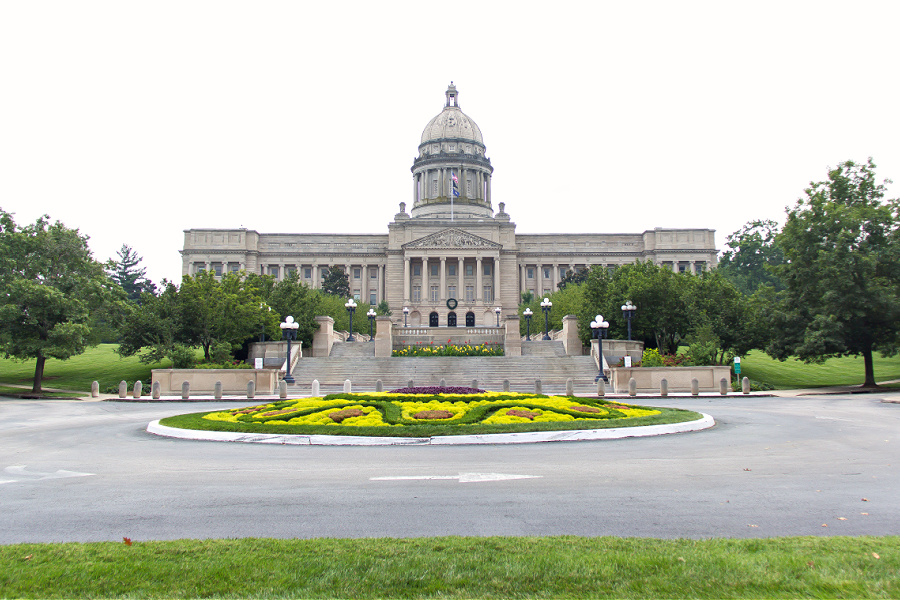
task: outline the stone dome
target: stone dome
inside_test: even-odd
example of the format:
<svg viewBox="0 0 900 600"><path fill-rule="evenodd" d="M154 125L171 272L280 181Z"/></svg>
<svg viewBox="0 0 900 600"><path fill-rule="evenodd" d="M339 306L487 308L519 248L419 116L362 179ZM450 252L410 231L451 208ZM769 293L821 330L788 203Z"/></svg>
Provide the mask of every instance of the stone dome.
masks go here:
<svg viewBox="0 0 900 600"><path fill-rule="evenodd" d="M482 134L477 124L469 117L461 111L458 105L458 95L455 85L451 82L446 93L447 100L444 109L428 123L422 134L421 145L433 141L447 139L468 140L483 146Z"/></svg>

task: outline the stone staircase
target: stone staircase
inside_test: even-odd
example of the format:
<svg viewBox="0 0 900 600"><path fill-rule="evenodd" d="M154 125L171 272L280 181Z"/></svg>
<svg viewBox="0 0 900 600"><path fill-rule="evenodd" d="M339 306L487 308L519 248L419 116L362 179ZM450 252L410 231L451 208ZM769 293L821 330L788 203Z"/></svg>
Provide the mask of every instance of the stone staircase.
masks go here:
<svg viewBox="0 0 900 600"><path fill-rule="evenodd" d="M480 357L374 358L374 343L335 343L329 357L300 359L292 373L296 382L289 390L298 394L309 394L314 379L319 381L321 394L342 391L344 380L351 380L353 391L374 391L377 380L382 380L385 390L405 387L410 379L416 385L438 385L442 378L447 385L469 386L476 379L481 389L502 390L504 380L509 379L511 391L534 392L535 379L541 379L544 393L564 393L567 379L572 378L575 393L589 394L596 393L596 366L591 356L566 356L562 342L555 341L522 342L522 356Z"/></svg>

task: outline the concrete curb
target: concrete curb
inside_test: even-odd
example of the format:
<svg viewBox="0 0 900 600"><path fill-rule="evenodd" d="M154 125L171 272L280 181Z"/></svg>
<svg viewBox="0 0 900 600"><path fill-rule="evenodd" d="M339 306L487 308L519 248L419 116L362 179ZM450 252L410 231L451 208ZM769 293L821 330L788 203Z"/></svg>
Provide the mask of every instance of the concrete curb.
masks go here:
<svg viewBox="0 0 900 600"><path fill-rule="evenodd" d="M368 446L415 445L519 444L549 442L603 440L653 436L698 431L714 427L715 421L710 415L702 413L702 418L694 421L660 425L599 429L475 435L469 436L435 436L428 438L371 437L357 436L301 435L257 434L179 429L161 425L159 420L151 422L146 429L148 433L165 437L201 441L216 441L292 445Z"/></svg>

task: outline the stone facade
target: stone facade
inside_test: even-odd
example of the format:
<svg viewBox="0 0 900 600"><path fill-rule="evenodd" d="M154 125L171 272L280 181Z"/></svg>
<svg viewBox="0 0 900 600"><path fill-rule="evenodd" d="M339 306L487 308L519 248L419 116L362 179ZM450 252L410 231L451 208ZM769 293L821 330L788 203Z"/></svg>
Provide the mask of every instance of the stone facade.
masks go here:
<svg viewBox="0 0 900 600"><path fill-rule="evenodd" d="M633 234L518 234L502 201L494 212L491 196L492 167L478 125L459 109L457 89L450 83L444 109L425 128L413 167L413 205L408 213L404 201L385 234L336 234L264 233L246 229L186 229L182 255L184 276L211 269L218 274L245 271L271 275L279 279L296 270L302 283L319 288L329 267L342 267L348 275L352 295L364 305L388 301L395 322L403 323L403 307L409 307L409 326L496 326L495 306L506 315L515 313L521 294L528 290L541 297L553 292L567 271L596 266L611 268L632 262L650 260L678 271L698 272L716 265L714 229L655 229Z"/></svg>

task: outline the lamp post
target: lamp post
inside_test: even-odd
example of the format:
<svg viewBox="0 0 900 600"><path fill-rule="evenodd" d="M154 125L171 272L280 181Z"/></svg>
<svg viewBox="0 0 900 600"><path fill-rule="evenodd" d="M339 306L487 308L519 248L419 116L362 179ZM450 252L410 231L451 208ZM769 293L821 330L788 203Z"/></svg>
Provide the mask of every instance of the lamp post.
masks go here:
<svg viewBox="0 0 900 600"><path fill-rule="evenodd" d="M550 340L549 331L549 314L552 306L552 302L548 298L544 298L540 305L544 313L545 319L545 329L544 333L543 340Z"/></svg>
<svg viewBox="0 0 900 600"><path fill-rule="evenodd" d="M404 317L404 328L408 327L407 322L407 318L410 312L410 311L409 307L404 306L402 310Z"/></svg>
<svg viewBox="0 0 900 600"><path fill-rule="evenodd" d="M605 382L609 382L603 370L603 363L604 363L602 343L606 333L609 323L603 319L602 315L596 315L595 320L590 323L593 338L598 340L599 366L599 372L595 380L595 382L602 378Z"/></svg>
<svg viewBox="0 0 900 600"><path fill-rule="evenodd" d="M530 308L526 308L523 313L523 315L526 319L526 341L531 341L530 336L530 323L533 312Z"/></svg>
<svg viewBox="0 0 900 600"><path fill-rule="evenodd" d="M344 306L347 310L349 314L349 319L350 323L349 328L349 335L346 342L356 341L353 335L353 315L357 306L352 296Z"/></svg>
<svg viewBox="0 0 900 600"><path fill-rule="evenodd" d="M287 339L287 351L286 374L283 380L290 384L293 384L295 380L290 374L291 362L291 341L296 339L297 329L299 328L299 324L295 322L293 316L287 316L284 323L279 323L283 333L283 339Z"/></svg>
<svg viewBox="0 0 900 600"><path fill-rule="evenodd" d="M501 309L499 306L494 308L494 311L496 315L497 321L497 326L499 329L500 325L500 319Z"/></svg>
<svg viewBox="0 0 900 600"><path fill-rule="evenodd" d="M626 319L627 323L627 338L630 342L632 336L631 329L632 318L636 310L636 305L632 304L631 300L627 300L625 304L621 306L621 310L623 311L623 315Z"/></svg>
<svg viewBox="0 0 900 600"><path fill-rule="evenodd" d="M373 335L373 325L375 320L376 314L375 310L370 308L366 314L369 320L370 338L369 342L374 340Z"/></svg>

